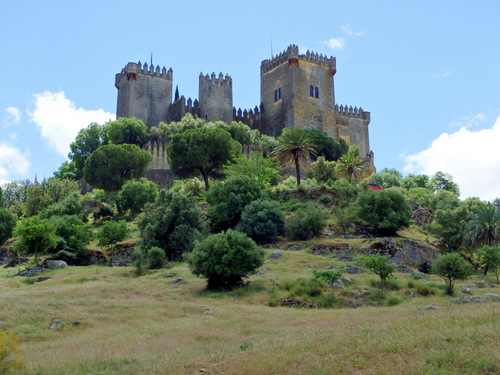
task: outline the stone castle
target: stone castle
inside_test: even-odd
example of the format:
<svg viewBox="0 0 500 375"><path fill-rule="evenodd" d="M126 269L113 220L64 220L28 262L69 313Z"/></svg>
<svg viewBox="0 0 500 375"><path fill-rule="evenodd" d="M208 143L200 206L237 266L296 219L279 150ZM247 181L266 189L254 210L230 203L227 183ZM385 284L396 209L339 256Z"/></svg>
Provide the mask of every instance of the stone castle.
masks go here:
<svg viewBox="0 0 500 375"><path fill-rule="evenodd" d="M356 107L338 106L335 102L334 77L336 70L336 59L308 51L301 56L297 45L291 45L283 52L269 60L262 61L260 71L261 86L260 105L251 110L243 110L233 107L232 86L232 78L228 75L218 74L204 75L200 72L199 81L199 98L193 101L182 96L175 101L172 96L173 78L173 70L151 65L138 63L128 63L115 77L115 85L118 90L117 109L117 117L135 117L143 120L148 127L157 126L161 121L165 122L180 121L185 114L189 113L196 117L204 118L208 121L240 121L252 128L277 137L284 127L296 127L321 130L336 140L343 138L349 144L354 144L359 147L361 157L373 168L373 152L370 151L368 126L370 122L370 113ZM165 180L168 176L160 177L159 170L167 169L164 146L148 145L155 159L150 167L150 177L154 180Z"/></svg>

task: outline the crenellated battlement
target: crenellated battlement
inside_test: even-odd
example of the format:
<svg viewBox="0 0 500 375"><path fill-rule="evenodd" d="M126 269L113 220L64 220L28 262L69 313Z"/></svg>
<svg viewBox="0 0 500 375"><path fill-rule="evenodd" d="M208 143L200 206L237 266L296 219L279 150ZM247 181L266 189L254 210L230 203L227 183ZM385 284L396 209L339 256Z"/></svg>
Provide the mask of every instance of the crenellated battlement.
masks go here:
<svg viewBox="0 0 500 375"><path fill-rule="evenodd" d="M261 113L258 107L255 105L254 109L246 110L246 109L242 111L241 108L235 109L237 108L233 107L233 121L239 121L247 125L253 129L259 129L259 126L261 118Z"/></svg>
<svg viewBox="0 0 500 375"><path fill-rule="evenodd" d="M270 60L266 60L262 61L261 66L261 75L286 62L298 61L300 60L307 61L315 63L335 72L336 70L336 60L333 56L327 57L326 55L315 53L312 51L307 50L306 54L299 55L299 51L298 46L294 45L290 45L286 50Z"/></svg>
<svg viewBox="0 0 500 375"><path fill-rule="evenodd" d="M169 80L173 80L173 71L171 67L168 71L164 66L161 70L158 64L155 69L154 65L149 65L146 63L143 64L139 61L138 63L134 63L130 62L123 68L120 74L122 75L126 74L128 78L135 74L139 74L146 75L163 78Z"/></svg>
<svg viewBox="0 0 500 375"><path fill-rule="evenodd" d="M208 74L204 75L202 74L204 73L200 72L200 83L222 83L220 84L228 83L232 83L232 78L227 74L226 73L225 77L221 71L217 77L214 72L209 76Z"/></svg>
<svg viewBox="0 0 500 375"><path fill-rule="evenodd" d="M346 106L340 105L342 106L335 105L335 110L336 118L338 123L342 123L342 118L355 118L363 120L366 124L370 124L371 117L370 112L364 111L361 107L359 108L350 106ZM347 123L343 124L347 126Z"/></svg>

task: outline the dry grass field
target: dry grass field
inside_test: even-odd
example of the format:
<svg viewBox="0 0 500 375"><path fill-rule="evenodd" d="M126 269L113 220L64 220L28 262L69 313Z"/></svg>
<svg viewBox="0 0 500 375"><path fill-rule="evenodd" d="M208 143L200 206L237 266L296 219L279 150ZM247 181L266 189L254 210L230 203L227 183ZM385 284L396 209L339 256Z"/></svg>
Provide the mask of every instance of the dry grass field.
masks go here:
<svg viewBox="0 0 500 375"><path fill-rule="evenodd" d="M416 291L421 282L413 280L409 274L396 273L396 282L401 288L386 293L398 304L334 309L270 307L269 302L285 296L286 291L279 287L283 281L312 277L311 265L317 268L342 263L331 257L314 256L304 251L283 251L284 258L266 262L266 274L251 276L248 285L232 291L214 292L205 290L205 280L193 276L184 263L173 263L169 269L150 271L139 277L135 276L133 268L115 268L102 266L76 267L50 271L43 275L51 278L36 284L31 278L12 277L18 269L0 269L0 317L2 328L17 333L25 366L24 374L121 374L447 374L500 374L500 302L469 304L455 304L438 286L444 282L432 275L428 283L434 295L409 297L402 293L409 289ZM373 290L377 276L365 271L359 275L346 275L355 282L345 291L330 291L337 297L348 297L351 291L362 289ZM500 292L500 286L488 289L474 289L474 295ZM186 278L187 284L174 287L169 282L178 277ZM418 307L432 304L443 306L437 310L417 311ZM51 330L54 319L61 319L65 323ZM469 284L483 277L477 274L465 283Z"/></svg>

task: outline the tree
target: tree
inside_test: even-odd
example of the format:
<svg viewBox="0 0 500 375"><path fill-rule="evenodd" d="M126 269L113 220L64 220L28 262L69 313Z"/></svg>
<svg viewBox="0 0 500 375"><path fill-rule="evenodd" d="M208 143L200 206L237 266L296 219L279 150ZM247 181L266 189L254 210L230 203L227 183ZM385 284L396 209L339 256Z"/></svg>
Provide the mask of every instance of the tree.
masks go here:
<svg viewBox="0 0 500 375"><path fill-rule="evenodd" d="M233 140L228 132L219 128L205 127L201 128L191 129L179 134L175 134L167 149L168 160L174 174L182 178L195 176L199 172L203 177L205 184L205 190L209 190L209 177L220 171L225 164L235 156L241 154L241 144Z"/></svg>
<svg viewBox="0 0 500 375"><path fill-rule="evenodd" d="M124 183L129 180L142 177L146 174L148 166L152 159L152 155L147 151L140 148L136 145L128 144L119 145L111 144L97 148L87 160L84 167L84 178L90 184L98 188L101 188L107 191L116 191L120 190Z"/></svg>
<svg viewBox="0 0 500 375"><path fill-rule="evenodd" d="M176 192L161 190L154 203L146 204L143 214L139 217L138 224L141 233L142 241L142 248L147 249L157 246L165 251L167 257L170 261L180 258L183 254L192 250L196 241L202 238L202 233L204 229L203 223L201 219L201 212L194 197L190 194L182 195Z"/></svg>
<svg viewBox="0 0 500 375"><path fill-rule="evenodd" d="M392 277L395 270L394 266L390 262L389 258L385 256L378 254L374 254L365 258L363 262L366 267L379 276L381 281L382 287L384 287L388 278Z"/></svg>
<svg viewBox="0 0 500 375"><path fill-rule="evenodd" d="M52 204L39 214L41 218L49 218L56 215L60 216L67 215L74 215L78 216L82 220L86 221L87 213L83 211L85 205L83 201L82 196L77 192L73 192L62 201Z"/></svg>
<svg viewBox="0 0 500 375"><path fill-rule="evenodd" d="M322 156L327 161L337 161L341 154L340 145L332 138L328 136L325 132L314 129L306 129L305 131L310 137L315 148L317 156ZM313 155L314 160L315 155Z"/></svg>
<svg viewBox="0 0 500 375"><path fill-rule="evenodd" d="M485 266L484 275L486 275L489 269L494 270L496 276L497 284L499 283L498 270L498 266L500 266L500 246L484 246L479 249L478 250L477 254L480 261L486 264Z"/></svg>
<svg viewBox="0 0 500 375"><path fill-rule="evenodd" d="M356 145L352 145L346 154L342 155L337 163L336 170L338 176L346 179L351 183L356 180L366 172L366 167L364 162L359 156L360 152L358 147Z"/></svg>
<svg viewBox="0 0 500 375"><path fill-rule="evenodd" d="M244 234L229 229L227 232L223 232L209 236L197 244L192 252L186 255L185 258L194 274L205 277L208 281L208 288L210 289L222 287L226 288L235 286L241 283L243 278L247 277L255 272L258 268L262 266L264 261L264 251L254 243L255 242Z"/></svg>
<svg viewBox="0 0 500 375"><path fill-rule="evenodd" d="M38 255L46 252L46 251L55 247L57 238L55 232L55 227L46 219L41 219L37 216L25 219L14 229L14 235L21 238L13 244L13 249L17 252L22 252L30 255L35 254L35 261L38 262Z"/></svg>
<svg viewBox="0 0 500 375"><path fill-rule="evenodd" d="M92 226L88 223L84 223L82 219L75 215L67 215L59 216L55 215L50 218L51 223L55 229L55 234L59 237L58 244L58 250L68 251L75 254L77 257L87 255L88 252L87 247L92 239L94 234Z"/></svg>
<svg viewBox="0 0 500 375"><path fill-rule="evenodd" d="M309 202L296 210L293 216L290 217L286 223L286 230L290 239L306 240L311 238L322 230L326 225L329 217L329 213L324 207L319 204Z"/></svg>
<svg viewBox="0 0 500 375"><path fill-rule="evenodd" d="M318 183L323 183L331 185L335 182L337 178L336 173L336 161L327 161L320 155L315 162L311 163L311 169L308 173L308 177L315 178Z"/></svg>
<svg viewBox="0 0 500 375"><path fill-rule="evenodd" d="M0 208L0 245L2 245L5 241L11 237L14 229L16 225L17 220L14 214L4 208Z"/></svg>
<svg viewBox="0 0 500 375"><path fill-rule="evenodd" d="M431 178L428 185L433 192L437 192L439 190L445 190L453 193L459 197L460 193L459 188L457 184L453 182L451 175L440 171L437 171Z"/></svg>
<svg viewBox="0 0 500 375"><path fill-rule="evenodd" d="M253 150L248 158L242 155L239 156L232 161L229 161L224 167L224 172L228 178L238 175L242 175L247 176L256 180L261 188L262 189L275 185L279 182L280 177L276 161L272 158L267 158L254 151Z"/></svg>
<svg viewBox="0 0 500 375"><path fill-rule="evenodd" d="M148 140L148 132L146 126L142 120L134 118L122 117L115 121L109 122L106 125L106 134L110 143L118 145L119 144L133 144L142 147Z"/></svg>
<svg viewBox="0 0 500 375"><path fill-rule="evenodd" d="M374 173L367 178L363 180L363 183L372 183L377 185L385 189L392 187L400 187L403 181L401 173L394 169L389 169L385 168L379 173Z"/></svg>
<svg viewBox="0 0 500 375"><path fill-rule="evenodd" d="M274 151L273 154L279 162L288 166L295 165L297 180L297 185L301 184L300 163L302 162L307 163L310 159L311 154L315 155L315 148L309 135L304 130L299 128L290 127L288 128L284 128L281 135L278 139L278 145Z"/></svg>
<svg viewBox="0 0 500 375"><path fill-rule="evenodd" d="M69 173L74 174L74 179L78 180L83 177L83 170L85 162L91 154L101 146L108 144L108 138L106 132L105 126L95 123L90 123L87 128L81 129L76 137L75 141L70 144L70 151L68 157L71 161L67 167L63 164L59 170L59 177L65 176Z"/></svg>
<svg viewBox="0 0 500 375"><path fill-rule="evenodd" d="M285 215L281 209L279 203L271 200L258 199L252 202L245 207L241 216L241 223L238 229L258 243L261 243L272 240L276 236L284 232L285 226Z"/></svg>
<svg viewBox="0 0 500 375"><path fill-rule="evenodd" d="M355 201L351 204L350 208L354 214L367 223L371 225L377 230L383 233L392 234L401 228L408 226L412 214L412 210L403 195L393 188L384 191L368 189L359 193Z"/></svg>
<svg viewBox="0 0 500 375"><path fill-rule="evenodd" d="M409 190L412 188L427 188L428 186L429 180L429 176L421 174L420 175L410 174L408 176L403 179L402 184L401 186L406 189Z"/></svg>
<svg viewBox="0 0 500 375"><path fill-rule="evenodd" d="M25 209L25 204L27 197L27 189L32 183L28 180L22 180L18 181L13 181L3 185L3 197L5 201L5 207L14 214L19 217Z"/></svg>
<svg viewBox="0 0 500 375"><path fill-rule="evenodd" d="M219 231L234 228L241 218L241 215L245 207L253 201L261 197L261 190L257 182L253 179L247 176L234 176L225 181L214 184L206 194L205 198L209 204L207 211L210 218L212 227L215 232Z"/></svg>
<svg viewBox="0 0 500 375"><path fill-rule="evenodd" d="M155 183L144 178L141 178L136 180L132 180L125 183L118 195L116 201L118 207L123 210L129 210L133 214L137 214L141 212L146 203L154 202L158 194L158 188Z"/></svg>
<svg viewBox="0 0 500 375"><path fill-rule="evenodd" d="M111 220L105 222L99 229L97 233L97 237L99 241L101 247L107 247L111 246L114 248L117 243L126 239L130 232L125 221L123 220L117 221Z"/></svg>
<svg viewBox="0 0 500 375"><path fill-rule="evenodd" d="M463 243L463 235L465 227L467 223L468 212L464 204L460 204L458 207L447 209L438 209L434 214L434 221L428 224L426 228L429 232L439 237L441 247L447 251L455 251L459 250Z"/></svg>
<svg viewBox="0 0 500 375"><path fill-rule="evenodd" d="M453 295L453 283L457 280L464 280L472 274L473 270L471 265L458 253L449 253L447 254L439 255L432 267L432 272L445 280L446 284L446 293L449 295Z"/></svg>
<svg viewBox="0 0 500 375"><path fill-rule="evenodd" d="M493 246L500 242L500 210L493 203L488 203L487 205L475 207L473 213L470 217L470 222L465 227L464 239L468 242L475 248L476 248L482 245Z"/></svg>

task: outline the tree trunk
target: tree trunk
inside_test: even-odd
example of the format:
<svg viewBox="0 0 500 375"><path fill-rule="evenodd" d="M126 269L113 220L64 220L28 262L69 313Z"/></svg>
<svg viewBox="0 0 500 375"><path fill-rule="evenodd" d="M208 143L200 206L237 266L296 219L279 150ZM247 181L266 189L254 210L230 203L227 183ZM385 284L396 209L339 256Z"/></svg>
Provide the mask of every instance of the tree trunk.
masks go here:
<svg viewBox="0 0 500 375"><path fill-rule="evenodd" d="M299 186L301 182L300 173L300 168L298 155L295 155L294 160L295 158L296 173L297 181L297 185Z"/></svg>

